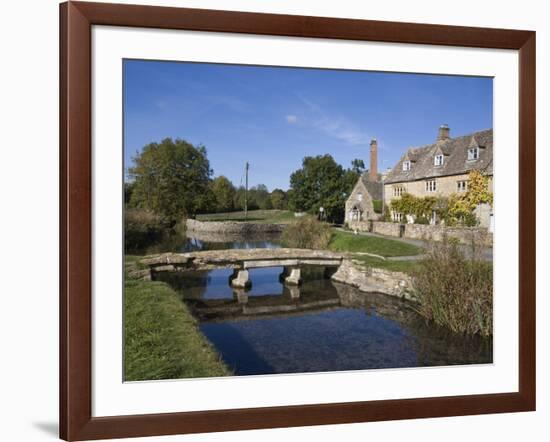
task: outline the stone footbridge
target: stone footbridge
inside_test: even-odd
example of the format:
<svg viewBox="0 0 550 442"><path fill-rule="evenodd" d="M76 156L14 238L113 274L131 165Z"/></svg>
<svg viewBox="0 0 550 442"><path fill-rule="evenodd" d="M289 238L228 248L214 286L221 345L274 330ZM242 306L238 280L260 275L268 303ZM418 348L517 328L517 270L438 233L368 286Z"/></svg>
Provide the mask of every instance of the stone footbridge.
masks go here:
<svg viewBox="0 0 550 442"><path fill-rule="evenodd" d="M305 266L317 266L325 268L328 276L339 268L345 256L341 253L322 250L299 249L291 248L278 248L276 249L235 249L202 251L183 253L166 253L147 256L139 261L139 267L132 270L133 276L143 279L153 279L156 272L164 272L206 271L216 269L229 268L235 270L230 278L230 285L237 288L250 287L249 269L283 266L284 270L281 276L285 283L292 285L298 285L301 280L301 268Z"/></svg>

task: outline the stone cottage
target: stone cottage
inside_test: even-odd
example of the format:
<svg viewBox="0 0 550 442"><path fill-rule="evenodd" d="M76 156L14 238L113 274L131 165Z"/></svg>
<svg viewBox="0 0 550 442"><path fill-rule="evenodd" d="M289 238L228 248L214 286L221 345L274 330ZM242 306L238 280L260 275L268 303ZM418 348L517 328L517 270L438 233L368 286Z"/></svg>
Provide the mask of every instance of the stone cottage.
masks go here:
<svg viewBox="0 0 550 442"><path fill-rule="evenodd" d="M418 197L435 196L447 197L454 193L466 192L468 188L469 172L474 169L481 171L489 180L489 191L493 192L493 130L489 129L454 138L450 138L450 128L446 125L441 125L435 143L416 148L410 148L386 177L384 181L384 204L389 206L392 199L399 198L406 192ZM480 226L489 228L492 232L493 213L489 205L480 205L476 211ZM392 219L399 221L403 221L403 214L391 212ZM430 220L431 224L436 222L436 215L434 211Z"/></svg>
<svg viewBox="0 0 550 442"><path fill-rule="evenodd" d="M375 212L375 204L382 206L383 194L383 186L381 176L378 172L377 167L377 140L373 139L370 144L370 168L360 176L345 204L345 215L347 223L371 220L377 220L381 215ZM373 202L378 200L378 204Z"/></svg>

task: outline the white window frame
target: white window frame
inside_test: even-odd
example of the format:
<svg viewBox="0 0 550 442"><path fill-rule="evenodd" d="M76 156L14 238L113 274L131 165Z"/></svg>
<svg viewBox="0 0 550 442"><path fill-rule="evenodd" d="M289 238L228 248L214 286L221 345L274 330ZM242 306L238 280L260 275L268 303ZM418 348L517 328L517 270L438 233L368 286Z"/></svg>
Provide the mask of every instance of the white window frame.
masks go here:
<svg viewBox="0 0 550 442"><path fill-rule="evenodd" d="M468 151L468 160L472 161L480 159L479 158L479 148L477 147L473 148L469 148Z"/></svg>
<svg viewBox="0 0 550 442"><path fill-rule="evenodd" d="M459 180L461 181L457 181L457 192L462 193L462 192L466 192L468 189L468 181L466 180Z"/></svg>
<svg viewBox="0 0 550 442"><path fill-rule="evenodd" d="M402 186L396 186L394 187L393 188L393 196L400 197L405 192L405 188Z"/></svg>
<svg viewBox="0 0 550 442"><path fill-rule="evenodd" d="M437 155L435 155L434 160L434 165L437 166L442 166L444 163L444 156L441 154Z"/></svg>
<svg viewBox="0 0 550 442"><path fill-rule="evenodd" d="M410 171L411 167L411 162L409 161L404 161L402 165L402 170L405 171Z"/></svg>
<svg viewBox="0 0 550 442"><path fill-rule="evenodd" d="M426 192L436 192L437 188L435 179L431 179L433 180L428 180L425 182L425 186Z"/></svg>

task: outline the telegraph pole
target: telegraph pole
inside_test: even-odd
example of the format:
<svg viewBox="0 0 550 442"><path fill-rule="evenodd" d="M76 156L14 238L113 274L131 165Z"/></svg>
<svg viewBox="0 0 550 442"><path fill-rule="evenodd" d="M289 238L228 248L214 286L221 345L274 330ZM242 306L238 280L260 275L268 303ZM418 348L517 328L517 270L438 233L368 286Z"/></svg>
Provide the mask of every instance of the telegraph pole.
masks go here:
<svg viewBox="0 0 550 442"><path fill-rule="evenodd" d="M244 206L245 216L245 221L247 220L247 216L248 210L247 206L248 198L248 176L249 164L247 161L245 164L245 202Z"/></svg>

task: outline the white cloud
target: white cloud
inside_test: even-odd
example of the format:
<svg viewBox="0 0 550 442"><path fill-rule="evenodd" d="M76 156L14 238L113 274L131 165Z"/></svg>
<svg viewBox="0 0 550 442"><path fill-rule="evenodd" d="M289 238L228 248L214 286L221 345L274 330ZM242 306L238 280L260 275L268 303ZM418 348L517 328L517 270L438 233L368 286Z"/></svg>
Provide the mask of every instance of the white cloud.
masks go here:
<svg viewBox="0 0 550 442"><path fill-rule="evenodd" d="M294 124L298 122L298 118L297 116L292 114L289 114L285 116L286 121L290 124Z"/></svg>
<svg viewBox="0 0 550 442"><path fill-rule="evenodd" d="M330 115L323 110L319 105L304 97L298 95L298 98L306 107L311 115L310 125L315 128L322 131L331 137L342 141L351 146L367 145L370 141L370 136L362 129L347 118L340 115Z"/></svg>

